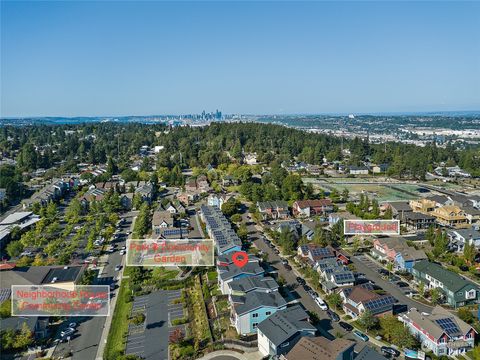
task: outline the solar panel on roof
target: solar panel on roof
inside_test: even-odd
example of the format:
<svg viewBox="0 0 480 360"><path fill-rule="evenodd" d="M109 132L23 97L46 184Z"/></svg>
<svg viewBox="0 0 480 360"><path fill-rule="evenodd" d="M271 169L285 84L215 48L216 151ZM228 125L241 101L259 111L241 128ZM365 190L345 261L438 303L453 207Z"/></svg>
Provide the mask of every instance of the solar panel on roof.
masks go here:
<svg viewBox="0 0 480 360"><path fill-rule="evenodd" d="M438 319L434 321L449 335L456 335L460 333L460 331L456 323L450 318L446 318L442 319Z"/></svg>

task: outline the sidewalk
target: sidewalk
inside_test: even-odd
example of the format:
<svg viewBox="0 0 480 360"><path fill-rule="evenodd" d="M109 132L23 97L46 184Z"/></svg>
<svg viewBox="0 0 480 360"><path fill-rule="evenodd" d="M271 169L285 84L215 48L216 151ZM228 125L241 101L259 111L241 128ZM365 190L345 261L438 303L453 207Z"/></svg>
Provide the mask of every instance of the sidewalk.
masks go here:
<svg viewBox="0 0 480 360"><path fill-rule="evenodd" d="M220 357L231 357L235 358L239 360L255 360L262 359L263 355L258 351L247 353L240 353L236 351L228 350L220 350L210 353L209 353L203 357L198 359L199 360L207 360L214 359Z"/></svg>

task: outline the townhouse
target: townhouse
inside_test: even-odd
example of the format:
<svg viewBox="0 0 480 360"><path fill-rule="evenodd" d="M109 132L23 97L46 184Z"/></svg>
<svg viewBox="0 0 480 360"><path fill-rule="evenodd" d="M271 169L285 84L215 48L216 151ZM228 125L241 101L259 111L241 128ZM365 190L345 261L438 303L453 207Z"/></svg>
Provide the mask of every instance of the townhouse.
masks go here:
<svg viewBox="0 0 480 360"><path fill-rule="evenodd" d="M349 174L354 175L368 175L369 173L369 169L365 166L348 166Z"/></svg>
<svg viewBox="0 0 480 360"><path fill-rule="evenodd" d="M412 335L416 337L422 344L422 348L430 350L437 356L455 356L464 354L473 348L474 346L476 332L474 328L457 317L447 310L437 305L433 310L431 314L421 313L416 308L411 308L408 312L401 315L400 319L408 329Z"/></svg>
<svg viewBox="0 0 480 360"><path fill-rule="evenodd" d="M286 219L290 216L287 201L266 201L264 202L257 202L257 207L260 214L263 220L274 219Z"/></svg>
<svg viewBox="0 0 480 360"><path fill-rule="evenodd" d="M326 258L321 260L317 261L315 268L319 273L321 278L320 283L323 290L328 294L329 294L336 290L340 287L349 286L353 286L355 282L355 278L354 273L337 258Z"/></svg>
<svg viewBox="0 0 480 360"><path fill-rule="evenodd" d="M16 212L9 215L3 219L0 223L0 250L3 250L6 245L10 241L11 237L10 235L14 228L18 228L21 230L27 230L40 220L40 216L36 215L32 212L27 211L25 212Z"/></svg>
<svg viewBox="0 0 480 360"><path fill-rule="evenodd" d="M207 234L215 241L216 250L218 255L226 254L232 252L240 251L242 246L242 242L231 226L229 222L218 207L202 205L200 209L200 214L201 220L205 223Z"/></svg>
<svg viewBox="0 0 480 360"><path fill-rule="evenodd" d="M419 261L427 259L426 255L423 250L418 250L413 247L409 247L405 239L401 237L390 237L388 238L376 238L373 242L373 247L371 251L372 256L385 261L394 263L395 269L411 272L414 264Z"/></svg>
<svg viewBox="0 0 480 360"><path fill-rule="evenodd" d="M252 277L245 277L234 280L228 283L228 294L238 296L244 296L249 293L254 291L267 293L274 292L278 291L279 287L278 283L272 278L268 277L262 277L254 276Z"/></svg>
<svg viewBox="0 0 480 360"><path fill-rule="evenodd" d="M229 283L236 280L243 278L250 277L263 277L266 271L260 266L258 262L249 262L241 268L233 264L223 266L217 265L218 280L218 284L220 289L223 294L228 294L229 290Z"/></svg>
<svg viewBox="0 0 480 360"><path fill-rule="evenodd" d="M250 291L244 295L236 295L230 294L229 298L232 308L230 320L236 329L238 334L245 335L256 333L258 324L270 316L278 311L286 308L287 304L284 298L277 292Z"/></svg>
<svg viewBox="0 0 480 360"><path fill-rule="evenodd" d="M152 201L154 193L154 189L153 184L152 184L148 182L140 186L135 189L135 193L140 195L143 201L144 201L150 204Z"/></svg>
<svg viewBox="0 0 480 360"><path fill-rule="evenodd" d="M355 319L362 315L367 309L373 316L382 316L388 314L392 314L393 307L397 300L392 296L387 294L385 295L381 295L375 292L373 286L368 283L363 284L352 287L343 288L339 293L343 302L343 309L345 313Z"/></svg>
<svg viewBox="0 0 480 360"><path fill-rule="evenodd" d="M152 222L152 229L153 235L157 237L161 236L162 230L169 228L173 228L174 224L174 220L171 213L167 211L158 211L158 210L153 213Z"/></svg>
<svg viewBox="0 0 480 360"><path fill-rule="evenodd" d="M416 282L425 284L427 289L431 289L435 288L439 289L444 296L446 303L454 308L456 308L467 305L477 303L479 298L479 288L475 285L457 274L446 269L438 264L423 260L413 265L412 273Z"/></svg>
<svg viewBox="0 0 480 360"><path fill-rule="evenodd" d="M419 212L408 212L403 214L403 216L399 217L400 222L405 225L408 230L413 230L413 231L417 230L426 229L431 226L435 226L435 217L430 215Z"/></svg>
<svg viewBox="0 0 480 360"><path fill-rule="evenodd" d="M394 219L402 219L405 215L413 212L413 210L407 201L396 201L394 202L388 202L387 205L391 210L392 211L392 215Z"/></svg>
<svg viewBox="0 0 480 360"><path fill-rule="evenodd" d="M318 245L314 244L305 244L307 245L302 245L298 247L297 252L298 257L302 260L307 262L311 265L314 266L316 262L323 259L330 258L335 259L336 255L332 247L322 247Z"/></svg>
<svg viewBox="0 0 480 360"><path fill-rule="evenodd" d="M333 211L334 207L332 201L329 199L320 199L318 200L298 200L293 203L292 208L294 216L301 217L308 217L318 215L325 215Z"/></svg>
<svg viewBox="0 0 480 360"><path fill-rule="evenodd" d="M295 305L276 312L258 324L257 327L258 349L263 356L270 356L281 355L289 352L302 337L313 336L316 334L316 329L309 321L309 315L299 305Z"/></svg>
<svg viewBox="0 0 480 360"><path fill-rule="evenodd" d="M215 206L221 209L222 205L228 201L231 197L230 195L220 194L210 194L207 199L207 204L210 206Z"/></svg>
<svg viewBox="0 0 480 360"><path fill-rule="evenodd" d="M409 204L413 211L415 212L419 212L425 214L429 214L436 209L436 202L427 198L422 198L420 199L410 200Z"/></svg>

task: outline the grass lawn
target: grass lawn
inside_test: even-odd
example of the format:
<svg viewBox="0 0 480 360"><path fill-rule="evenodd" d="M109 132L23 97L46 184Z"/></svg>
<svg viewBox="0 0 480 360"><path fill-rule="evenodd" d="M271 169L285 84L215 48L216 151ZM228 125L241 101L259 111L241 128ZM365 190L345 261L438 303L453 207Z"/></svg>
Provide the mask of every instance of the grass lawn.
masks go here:
<svg viewBox="0 0 480 360"><path fill-rule="evenodd" d="M208 317L206 311L203 297L202 293L202 289L200 285L200 279L198 276L195 281L195 285L187 290L189 298L191 303L193 314L193 319L190 323L192 327L193 337L199 341L206 340L211 340L212 338L208 321Z"/></svg>
<svg viewBox="0 0 480 360"><path fill-rule="evenodd" d="M107 343L104 352L104 357L106 360L115 359L120 351L123 353L125 346L124 336L128 330L128 318L132 308L133 302L126 303L125 299L126 295L130 292L129 281L125 278L122 282L117 301L110 329L107 340Z"/></svg>
<svg viewBox="0 0 480 360"><path fill-rule="evenodd" d="M211 281L216 281L218 276L217 271L215 270L211 271L210 270L207 274L208 280Z"/></svg>

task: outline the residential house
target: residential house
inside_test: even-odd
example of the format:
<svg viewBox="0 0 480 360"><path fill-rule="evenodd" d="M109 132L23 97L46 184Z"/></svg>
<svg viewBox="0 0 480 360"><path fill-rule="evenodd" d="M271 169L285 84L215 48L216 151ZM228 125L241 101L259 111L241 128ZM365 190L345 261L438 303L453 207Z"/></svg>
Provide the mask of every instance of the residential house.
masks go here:
<svg viewBox="0 0 480 360"><path fill-rule="evenodd" d="M228 294L229 289L228 284L233 281L239 279L247 277L252 277L256 276L259 277L263 277L265 273L264 269L257 263L248 263L241 268L235 265L217 266L218 280L219 287L223 294Z"/></svg>
<svg viewBox="0 0 480 360"><path fill-rule="evenodd" d="M343 309L345 313L355 319L362 315L367 309L373 316L382 316L388 314L392 314L393 306L397 301L392 295L381 295L376 293L368 287L358 285L356 286L342 289L339 293L343 301Z"/></svg>
<svg viewBox="0 0 480 360"><path fill-rule="evenodd" d="M466 228L470 227L469 222L468 224L468 219L463 210L461 210L458 206L452 205L445 205L444 207L438 208L431 212L431 215L435 217L437 222L441 225L447 227L459 229L460 228Z"/></svg>
<svg viewBox="0 0 480 360"><path fill-rule="evenodd" d="M455 273L445 269L444 266L424 260L413 265L412 273L416 282L425 284L427 289L431 289L435 288L439 289L444 296L447 304L455 308L475 303L479 300L479 288L474 284L466 280L462 277Z"/></svg>
<svg viewBox="0 0 480 360"><path fill-rule="evenodd" d="M353 272L339 260L336 258L325 258L316 262L315 268L319 273L321 278L320 283L321 287L328 295L340 287L349 286L353 286L355 282L355 277Z"/></svg>
<svg viewBox="0 0 480 360"><path fill-rule="evenodd" d="M473 207L473 203L469 198L468 196L461 194L450 194L452 195L448 195L449 199L446 204L448 205L452 205L457 206L461 208L468 207Z"/></svg>
<svg viewBox="0 0 480 360"><path fill-rule="evenodd" d="M280 294L279 292L272 292L252 291L242 295L230 295L229 300L232 305L231 314L231 321L240 335L246 335L256 333L258 324L270 316L278 311L286 308L287 304L285 300Z"/></svg>
<svg viewBox="0 0 480 360"><path fill-rule="evenodd" d="M466 217L467 217L468 223L477 227L480 227L480 210L476 208L469 206L470 207L465 207L462 209Z"/></svg>
<svg viewBox="0 0 480 360"><path fill-rule="evenodd" d="M226 254L233 252L240 251L242 247L242 242L236 233L232 228L230 222L225 217L219 207L202 205L200 209L200 215L201 219L205 224L207 233L214 241L218 255Z"/></svg>
<svg viewBox="0 0 480 360"><path fill-rule="evenodd" d="M152 184L148 182L136 188L135 193L137 193L141 196L142 200L150 204L153 198L154 192L153 184Z"/></svg>
<svg viewBox="0 0 480 360"><path fill-rule="evenodd" d="M159 236L160 236L161 232L162 229L171 228L173 228L174 224L174 220L171 213L168 211L156 211L153 213L152 222L152 231L154 235Z"/></svg>
<svg viewBox="0 0 480 360"><path fill-rule="evenodd" d="M278 291L279 287L278 283L274 279L270 277L262 277L255 276L251 277L245 277L234 280L228 283L228 295L243 296L253 291L258 292L270 293Z"/></svg>
<svg viewBox="0 0 480 360"><path fill-rule="evenodd" d="M471 350L474 346L476 331L473 327L462 320L449 311L437 305L430 314L422 313L412 307L408 312L401 315L400 319L408 329L412 335L420 341L423 349L432 351L434 355L451 357L461 355Z"/></svg>
<svg viewBox="0 0 480 360"><path fill-rule="evenodd" d="M387 238L376 238L373 242L373 247L371 251L372 256L385 261L394 263L394 268L403 271L411 272L414 264L419 261L427 259L426 255L422 250L418 250L408 245L405 239L401 237L391 237Z"/></svg>
<svg viewBox="0 0 480 360"><path fill-rule="evenodd" d="M249 165L256 165L257 163L257 154L255 153L248 153L244 155L244 162Z"/></svg>
<svg viewBox="0 0 480 360"><path fill-rule="evenodd" d="M185 190L188 192L193 192L197 191L197 183L195 178L190 178L186 181L185 186Z"/></svg>
<svg viewBox="0 0 480 360"><path fill-rule="evenodd" d="M420 198L422 199L414 200L410 200L409 204L410 206L414 212L419 212L425 214L429 214L436 209L436 202L427 198Z"/></svg>
<svg viewBox="0 0 480 360"><path fill-rule="evenodd" d="M355 360L387 360L387 358L380 354L370 346L366 346L355 356Z"/></svg>
<svg viewBox="0 0 480 360"><path fill-rule="evenodd" d="M318 245L314 244L305 244L307 245L302 245L298 247L297 252L298 256L306 260L312 265L313 265L318 261L329 258L335 259L336 255L332 247L322 247Z"/></svg>
<svg viewBox="0 0 480 360"><path fill-rule="evenodd" d="M433 216L418 212L408 212L403 214L403 216L399 218L400 222L405 225L408 230L417 230L426 229L430 227L435 225L436 218Z"/></svg>
<svg viewBox="0 0 480 360"><path fill-rule="evenodd" d="M21 331L25 324L33 335L36 340L45 339L49 334L48 329L49 321L49 317L29 316L24 316L20 317L16 316L10 316L12 317L3 318L0 324L0 332L2 333L7 330Z"/></svg>
<svg viewBox="0 0 480 360"><path fill-rule="evenodd" d="M354 175L368 175L369 173L369 171L367 167L365 166L350 166L348 167L349 171L349 174Z"/></svg>
<svg viewBox="0 0 480 360"><path fill-rule="evenodd" d="M284 232L288 232L292 234L293 235L293 239L296 240L301 236L302 230L302 225L299 221L295 220L291 220L289 221L283 222L281 223L276 227L276 231L280 233Z"/></svg>
<svg viewBox="0 0 480 360"><path fill-rule="evenodd" d="M259 323L257 327L258 341L258 349L263 356L272 356L285 354L289 352L302 337L309 336L314 336L316 332L316 328L310 323L308 315L298 304L278 311Z"/></svg>
<svg viewBox="0 0 480 360"><path fill-rule="evenodd" d="M399 219L403 218L406 214L410 213L414 212L413 211L408 202L404 201L396 201L394 202L389 202L387 203L391 210L392 210L392 214L394 219Z"/></svg>
<svg viewBox="0 0 480 360"><path fill-rule="evenodd" d="M201 193L209 192L211 189L208 182L207 177L204 175L199 175L196 180L197 184L197 188Z"/></svg>
<svg viewBox="0 0 480 360"><path fill-rule="evenodd" d="M315 224L313 223L302 223L301 226L301 236L306 238L307 240L311 241L313 238L315 234Z"/></svg>
<svg viewBox="0 0 480 360"><path fill-rule="evenodd" d="M218 194L210 194L207 199L207 204L210 206L215 206L221 209L222 205L228 201L231 197L230 195Z"/></svg>
<svg viewBox="0 0 480 360"><path fill-rule="evenodd" d="M308 217L316 215L325 215L328 213L333 212L334 207L332 201L329 199L322 199L318 200L298 200L294 202L292 208L294 216L303 217Z"/></svg>
<svg viewBox="0 0 480 360"><path fill-rule="evenodd" d="M328 219L329 225L331 226L335 225L338 221L349 220L357 220L360 218L348 212L335 212L329 214Z"/></svg>
<svg viewBox="0 0 480 360"><path fill-rule="evenodd" d="M462 252L466 243L473 243L478 250L480 247L480 231L479 231L472 228L468 229L457 229L448 231L448 235L452 246L453 244L457 251Z"/></svg>
<svg viewBox="0 0 480 360"><path fill-rule="evenodd" d="M289 216L288 203L285 201L267 201L265 202L258 202L257 205L259 212L261 215L263 220L272 219L287 219Z"/></svg>
<svg viewBox="0 0 480 360"><path fill-rule="evenodd" d="M324 337L308 337L302 337L288 353L280 355L280 360L353 360L355 352L354 351L355 341L338 338L331 340Z"/></svg>
<svg viewBox="0 0 480 360"><path fill-rule="evenodd" d="M381 173L386 173L386 172L388 169L389 165L384 163L385 164L373 165L371 168L372 173L376 174Z"/></svg>
<svg viewBox="0 0 480 360"><path fill-rule="evenodd" d="M91 188L80 198L80 202L81 202L83 207L88 207L91 202L96 201L100 201L104 198L106 191L102 189L92 188Z"/></svg>
<svg viewBox="0 0 480 360"><path fill-rule="evenodd" d="M226 266L234 264L233 257L234 253L230 252L231 253L222 254L217 256L217 260L216 263L217 267ZM260 259L259 258L255 256L250 254L248 257L247 262L250 263L254 263L258 264L260 263Z"/></svg>

